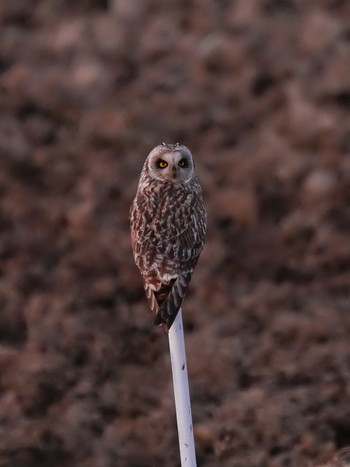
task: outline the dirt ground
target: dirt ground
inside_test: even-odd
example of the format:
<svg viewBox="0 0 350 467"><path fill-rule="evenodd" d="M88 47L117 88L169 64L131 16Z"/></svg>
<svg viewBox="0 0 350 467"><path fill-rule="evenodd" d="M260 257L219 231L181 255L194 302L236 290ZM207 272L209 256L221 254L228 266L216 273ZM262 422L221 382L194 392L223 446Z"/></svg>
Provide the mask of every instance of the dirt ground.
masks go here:
<svg viewBox="0 0 350 467"><path fill-rule="evenodd" d="M198 467L307 467L328 464L350 441L350 2L344 0L162 0L76 0L0 0L0 467L171 467L180 466L167 339L153 324L144 296L141 278L133 262L129 238L128 213L145 156L159 142L182 142L192 150L204 192L209 221L207 244L196 270L183 308L198 460Z"/></svg>

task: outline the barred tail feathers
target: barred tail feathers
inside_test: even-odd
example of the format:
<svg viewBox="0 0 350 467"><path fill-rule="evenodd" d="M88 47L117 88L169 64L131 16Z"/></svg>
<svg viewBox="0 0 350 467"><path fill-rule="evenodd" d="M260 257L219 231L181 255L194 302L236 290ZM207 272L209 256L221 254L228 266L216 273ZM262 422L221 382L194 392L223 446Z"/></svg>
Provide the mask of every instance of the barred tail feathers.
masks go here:
<svg viewBox="0 0 350 467"><path fill-rule="evenodd" d="M187 273L179 276L176 280L172 280L167 286L162 287L160 291L156 293L157 302L159 308L154 320L154 325L160 325L164 324L168 331L176 318L176 317L186 293L191 277L192 273Z"/></svg>

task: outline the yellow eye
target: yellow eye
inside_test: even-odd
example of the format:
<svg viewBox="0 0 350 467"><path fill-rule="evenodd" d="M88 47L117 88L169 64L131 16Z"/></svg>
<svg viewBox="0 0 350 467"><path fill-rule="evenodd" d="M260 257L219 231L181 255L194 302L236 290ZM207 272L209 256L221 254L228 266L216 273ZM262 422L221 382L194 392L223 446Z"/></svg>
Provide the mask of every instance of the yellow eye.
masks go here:
<svg viewBox="0 0 350 467"><path fill-rule="evenodd" d="M178 164L180 167L184 167L186 164L184 159L183 159L181 160L180 160Z"/></svg>
<svg viewBox="0 0 350 467"><path fill-rule="evenodd" d="M158 165L160 168L164 168L168 166L168 163L163 160L159 161Z"/></svg>

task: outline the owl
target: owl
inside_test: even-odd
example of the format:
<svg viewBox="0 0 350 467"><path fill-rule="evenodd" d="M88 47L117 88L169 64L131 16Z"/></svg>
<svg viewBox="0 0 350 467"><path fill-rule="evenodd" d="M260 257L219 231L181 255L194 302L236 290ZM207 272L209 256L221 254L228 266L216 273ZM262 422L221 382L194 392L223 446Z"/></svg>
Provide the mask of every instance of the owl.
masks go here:
<svg viewBox="0 0 350 467"><path fill-rule="evenodd" d="M169 330L180 308L188 287L194 269L204 245L206 229L206 212L203 204L201 187L196 176L193 158L190 150L185 146L178 144L162 144L153 149L147 157L142 170L136 195L130 210L131 240L135 261L143 277L146 296L151 310L154 314L154 324L162 326L165 332Z"/></svg>

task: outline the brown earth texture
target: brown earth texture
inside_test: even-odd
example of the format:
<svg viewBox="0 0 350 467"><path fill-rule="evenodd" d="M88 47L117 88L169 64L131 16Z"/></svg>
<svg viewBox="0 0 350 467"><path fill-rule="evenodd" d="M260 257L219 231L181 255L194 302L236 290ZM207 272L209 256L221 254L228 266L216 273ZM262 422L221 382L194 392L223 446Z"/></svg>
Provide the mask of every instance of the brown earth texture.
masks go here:
<svg viewBox="0 0 350 467"><path fill-rule="evenodd" d="M350 444L350 2L346 0L75 0L0 0L0 467L174 467L180 465L167 337L152 325L140 275L131 256L128 214L145 157L159 142L182 142L192 150L203 189L209 222L206 246L194 274L184 306L184 316L198 467L302 467L350 465L349 453L336 454Z"/></svg>

